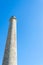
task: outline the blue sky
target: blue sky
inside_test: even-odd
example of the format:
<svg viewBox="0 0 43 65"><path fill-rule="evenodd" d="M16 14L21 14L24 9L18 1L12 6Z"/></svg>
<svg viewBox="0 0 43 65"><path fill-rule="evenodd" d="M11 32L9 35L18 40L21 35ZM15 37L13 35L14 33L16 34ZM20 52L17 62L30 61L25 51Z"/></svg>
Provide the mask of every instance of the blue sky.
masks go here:
<svg viewBox="0 0 43 65"><path fill-rule="evenodd" d="M9 24L9 18L13 15L15 15L17 18L17 32L18 44L17 42L18 46L18 65L43 65L43 0L0 0L0 65L2 65L2 61L4 53L5 46L7 37L8 30Z"/></svg>

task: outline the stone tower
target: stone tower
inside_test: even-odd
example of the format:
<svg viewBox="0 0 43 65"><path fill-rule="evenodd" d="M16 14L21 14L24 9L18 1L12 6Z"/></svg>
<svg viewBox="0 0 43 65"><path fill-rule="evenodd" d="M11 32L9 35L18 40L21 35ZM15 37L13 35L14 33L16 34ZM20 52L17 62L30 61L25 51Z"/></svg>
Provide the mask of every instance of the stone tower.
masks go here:
<svg viewBox="0 0 43 65"><path fill-rule="evenodd" d="M9 28L8 33L6 44L5 50L4 54L3 63L2 65L17 65L17 34L16 29L16 25L17 21L16 23L16 17L14 16L13 15L10 19L10 24Z"/></svg>

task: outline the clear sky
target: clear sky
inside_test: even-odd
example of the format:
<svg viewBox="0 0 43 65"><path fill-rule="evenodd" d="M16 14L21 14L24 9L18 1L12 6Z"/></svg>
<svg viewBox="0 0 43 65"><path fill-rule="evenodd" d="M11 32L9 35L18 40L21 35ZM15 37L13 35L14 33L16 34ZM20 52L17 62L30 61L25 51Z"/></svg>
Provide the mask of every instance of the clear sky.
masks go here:
<svg viewBox="0 0 43 65"><path fill-rule="evenodd" d="M43 65L43 0L0 0L0 65L2 65L2 61L4 53L5 46L7 37L8 30L9 24L9 18L13 15L15 15L17 18L17 34L18 38L17 36L18 40L18 44L17 42L18 46L18 65Z"/></svg>

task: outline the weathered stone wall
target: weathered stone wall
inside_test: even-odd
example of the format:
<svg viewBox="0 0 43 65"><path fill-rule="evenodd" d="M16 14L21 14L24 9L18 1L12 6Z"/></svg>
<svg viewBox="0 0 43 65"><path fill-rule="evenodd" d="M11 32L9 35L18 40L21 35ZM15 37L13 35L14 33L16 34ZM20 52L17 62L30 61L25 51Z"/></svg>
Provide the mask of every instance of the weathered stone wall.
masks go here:
<svg viewBox="0 0 43 65"><path fill-rule="evenodd" d="M3 63L2 65L17 65L17 36L16 32L17 34L16 29L16 19L13 18L9 21L11 21L10 24L8 34L6 45L5 50L4 56Z"/></svg>

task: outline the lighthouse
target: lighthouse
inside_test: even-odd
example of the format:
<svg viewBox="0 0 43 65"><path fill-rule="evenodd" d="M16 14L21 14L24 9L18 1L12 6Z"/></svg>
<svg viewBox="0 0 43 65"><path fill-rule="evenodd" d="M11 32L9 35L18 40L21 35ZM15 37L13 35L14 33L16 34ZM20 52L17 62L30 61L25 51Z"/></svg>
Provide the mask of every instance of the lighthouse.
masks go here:
<svg viewBox="0 0 43 65"><path fill-rule="evenodd" d="M3 61L2 65L17 65L17 21L15 16L13 16L10 18L10 22L8 32L7 38L6 42L4 55L3 60Z"/></svg>

